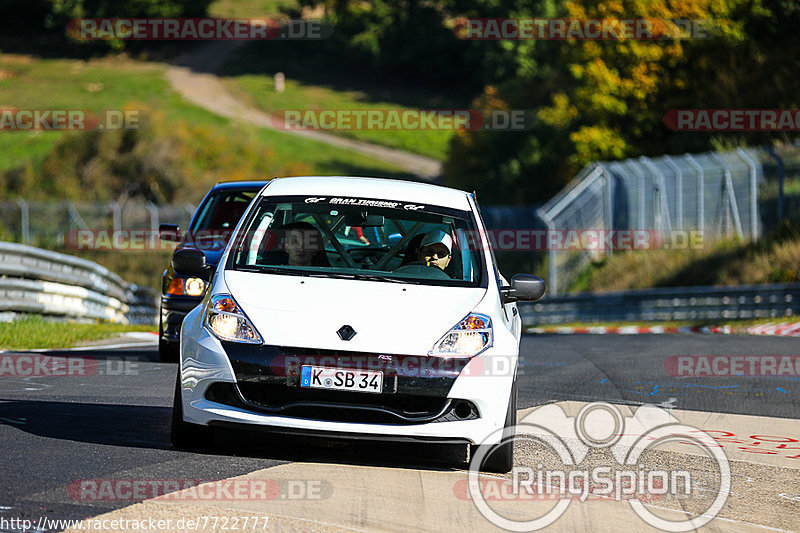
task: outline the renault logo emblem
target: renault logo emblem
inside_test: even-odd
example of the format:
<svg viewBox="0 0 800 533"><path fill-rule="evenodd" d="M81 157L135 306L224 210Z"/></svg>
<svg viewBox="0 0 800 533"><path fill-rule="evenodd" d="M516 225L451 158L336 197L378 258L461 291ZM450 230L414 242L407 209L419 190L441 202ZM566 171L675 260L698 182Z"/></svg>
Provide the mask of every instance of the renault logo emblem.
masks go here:
<svg viewBox="0 0 800 533"><path fill-rule="evenodd" d="M344 325L336 331L340 339L347 341L351 340L355 336L357 332L349 325Z"/></svg>

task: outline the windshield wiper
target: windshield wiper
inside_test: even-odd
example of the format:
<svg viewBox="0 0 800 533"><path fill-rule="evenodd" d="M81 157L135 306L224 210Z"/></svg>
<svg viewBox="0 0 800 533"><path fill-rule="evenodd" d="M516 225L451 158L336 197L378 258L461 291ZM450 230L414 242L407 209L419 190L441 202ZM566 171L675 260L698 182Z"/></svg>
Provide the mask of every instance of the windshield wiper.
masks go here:
<svg viewBox="0 0 800 533"><path fill-rule="evenodd" d="M255 267L240 267L236 270L248 272L274 274L284 274L322 278L346 279L384 281L394 283L421 284L418 280L403 278L396 278L385 275L359 272L349 273L301 270L287 269L275 266L259 266Z"/></svg>
<svg viewBox="0 0 800 533"><path fill-rule="evenodd" d="M256 266L252 267L238 267L237 270L247 272L257 273L276 274L301 275L308 275L308 273L304 271L289 269L285 269L280 267L270 266Z"/></svg>
<svg viewBox="0 0 800 533"><path fill-rule="evenodd" d="M355 279L364 280L373 280L391 282L396 283L421 284L416 280L405 278L397 278L384 275L376 274L356 273L358 274L354 274Z"/></svg>

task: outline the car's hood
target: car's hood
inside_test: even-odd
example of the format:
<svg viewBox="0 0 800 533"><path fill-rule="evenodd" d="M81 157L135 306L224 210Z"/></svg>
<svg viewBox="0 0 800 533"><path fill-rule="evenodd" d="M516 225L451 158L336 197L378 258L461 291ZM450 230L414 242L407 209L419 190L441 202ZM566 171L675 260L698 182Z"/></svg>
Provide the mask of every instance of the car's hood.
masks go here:
<svg viewBox="0 0 800 533"><path fill-rule="evenodd" d="M452 327L475 307L486 293L486 289L445 287L384 282L263 274L231 271L225 271L225 282L234 298L261 334L266 344L285 346L367 352L374 353L424 355ZM357 332L350 341L341 340L336 332L344 325L349 325Z"/></svg>

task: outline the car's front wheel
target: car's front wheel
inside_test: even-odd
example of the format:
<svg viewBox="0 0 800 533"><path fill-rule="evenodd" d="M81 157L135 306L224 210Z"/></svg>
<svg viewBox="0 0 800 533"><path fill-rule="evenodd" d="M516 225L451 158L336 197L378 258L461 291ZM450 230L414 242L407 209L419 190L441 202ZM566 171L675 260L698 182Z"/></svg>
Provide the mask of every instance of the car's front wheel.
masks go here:
<svg viewBox="0 0 800 533"><path fill-rule="evenodd" d="M179 344L177 343L167 341L163 339L164 335L164 330L163 321L159 319L159 340L158 353L160 362L169 362L167 363L177 362L179 358Z"/></svg>
<svg viewBox="0 0 800 533"><path fill-rule="evenodd" d="M212 442L213 436L212 428L190 423L184 421L181 390L180 369L176 381L173 401L171 431L171 442L173 446L177 448L195 447L206 447Z"/></svg>
<svg viewBox="0 0 800 533"><path fill-rule="evenodd" d="M481 471L497 473L508 473L513 467L513 461L514 439L513 429L516 424L517 408L517 381L515 379L512 385L508 408L505 421L503 435L501 443L494 446L490 449L484 458L482 465L480 465ZM478 446L473 446L471 452L471 458L477 452Z"/></svg>

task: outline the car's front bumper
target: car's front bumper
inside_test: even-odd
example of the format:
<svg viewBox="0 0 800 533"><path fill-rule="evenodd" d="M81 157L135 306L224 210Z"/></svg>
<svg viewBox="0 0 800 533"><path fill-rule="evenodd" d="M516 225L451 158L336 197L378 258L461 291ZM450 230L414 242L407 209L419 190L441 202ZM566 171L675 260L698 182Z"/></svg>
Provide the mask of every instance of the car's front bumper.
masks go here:
<svg viewBox="0 0 800 533"><path fill-rule="evenodd" d="M305 363L352 368L356 359L355 367L375 369L380 354L350 354L334 356L326 352L302 350L298 352L277 347L221 342L202 327L198 310L194 310L185 318L181 338L181 377L184 420L194 424L242 427L258 426L262 429L296 434L315 433L344 436L358 435L396 440L417 440L482 443L487 437L503 427L516 365L516 351L505 345L505 354L496 346L478 356L455 363L426 356L403 360L403 356L382 356L385 366L384 395L299 388L299 367Z"/></svg>
<svg viewBox="0 0 800 533"><path fill-rule="evenodd" d="M187 314L199 304L202 302L202 297L174 296L172 295L162 295L160 308L161 320L160 340L177 344L179 341L182 324Z"/></svg>

